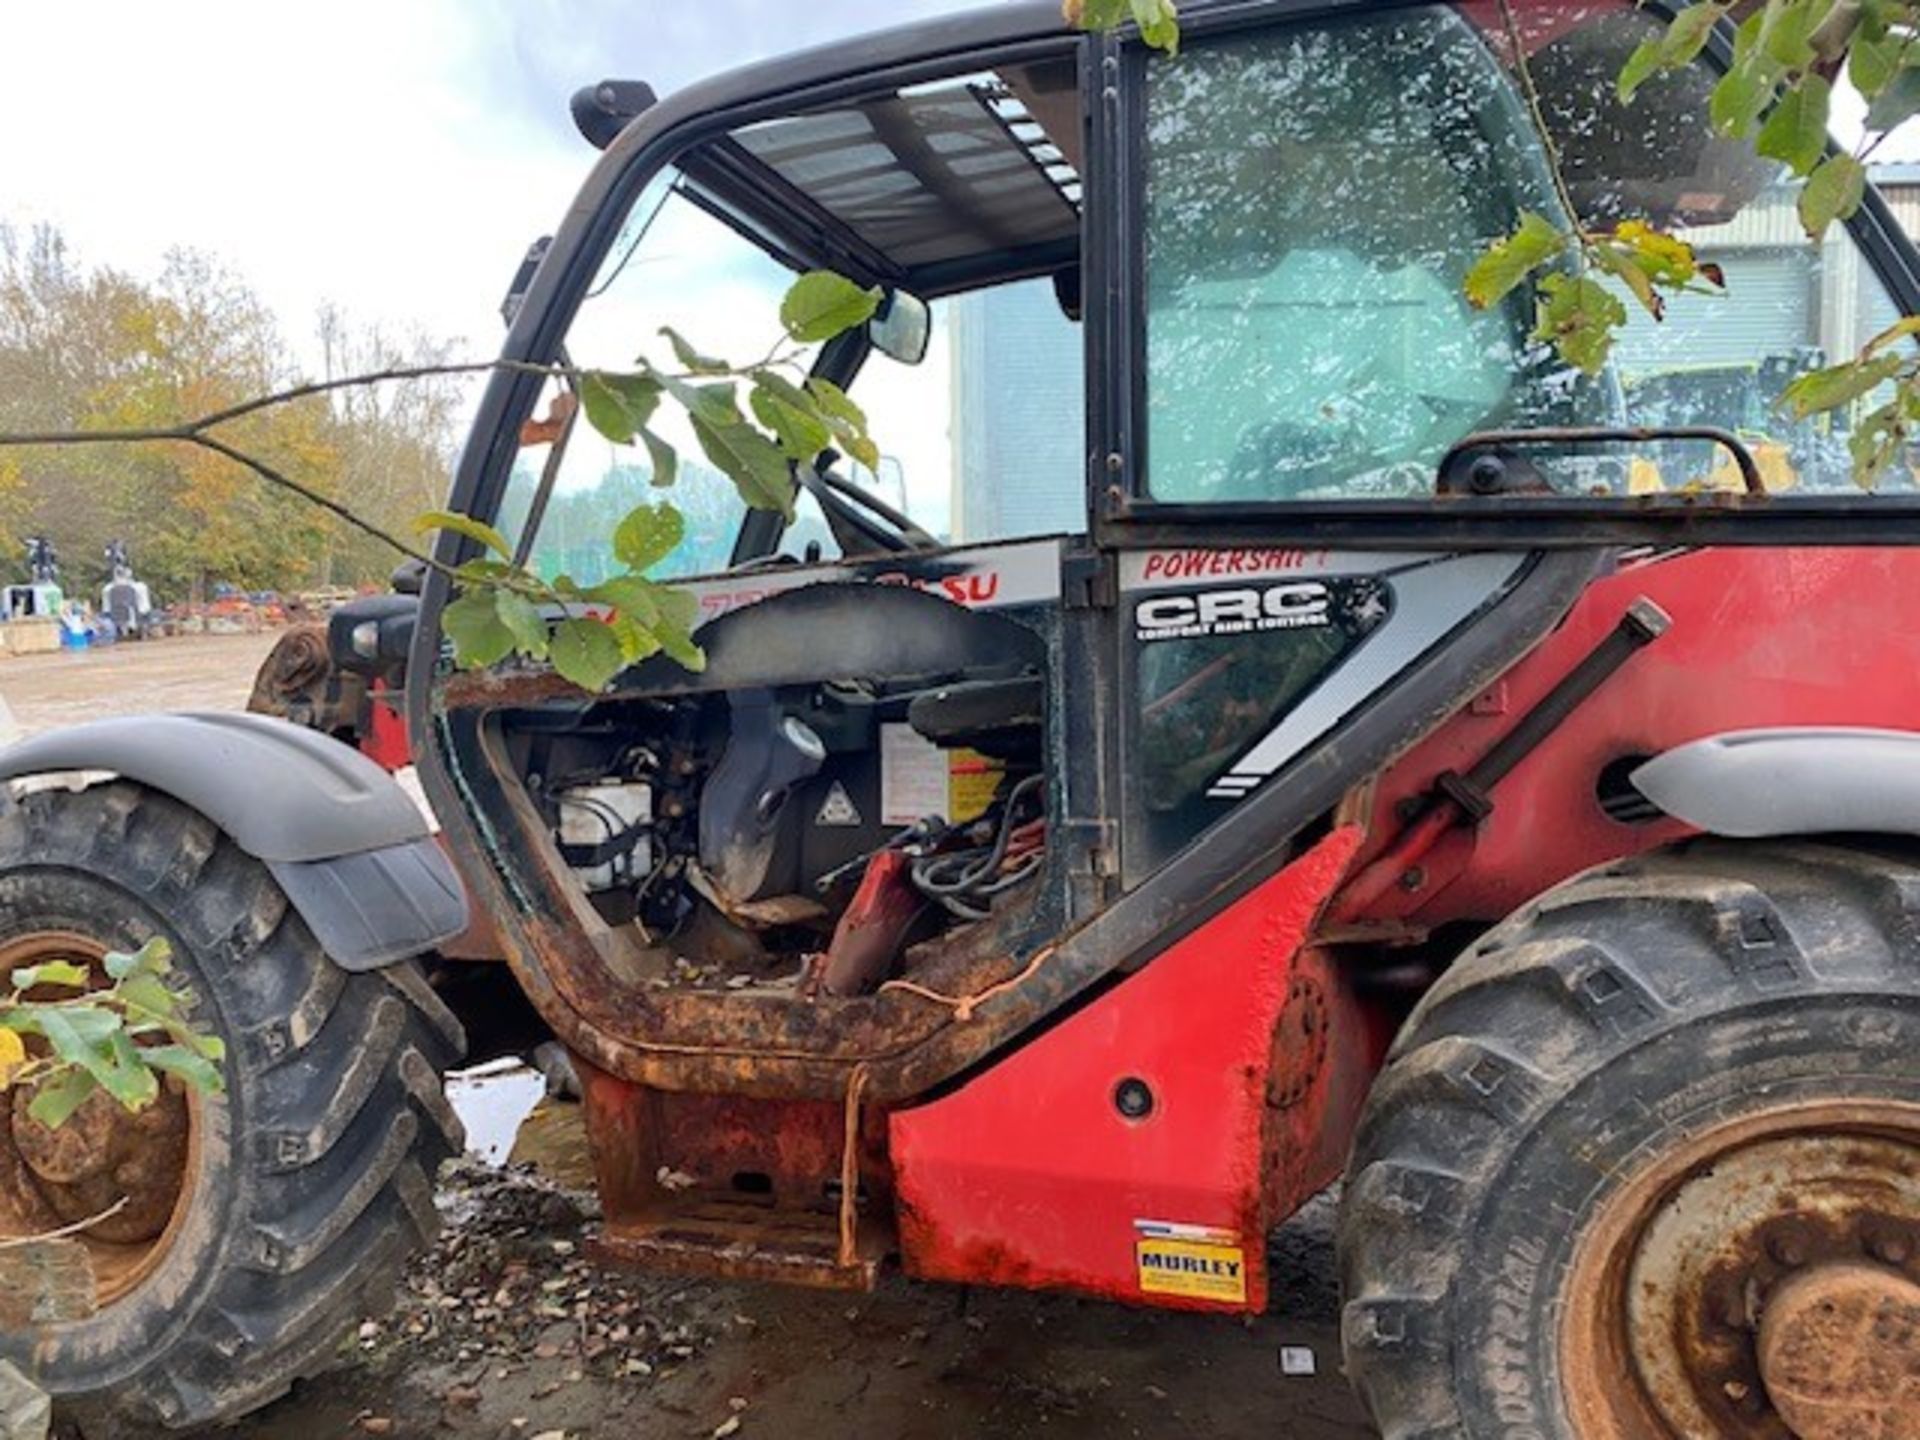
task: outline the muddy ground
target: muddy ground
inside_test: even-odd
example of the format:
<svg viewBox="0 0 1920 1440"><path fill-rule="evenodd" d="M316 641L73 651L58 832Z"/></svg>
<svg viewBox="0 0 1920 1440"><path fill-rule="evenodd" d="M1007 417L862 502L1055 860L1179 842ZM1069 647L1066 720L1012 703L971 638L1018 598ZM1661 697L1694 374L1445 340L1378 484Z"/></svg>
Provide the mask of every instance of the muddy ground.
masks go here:
<svg viewBox="0 0 1920 1440"><path fill-rule="evenodd" d="M467 1161L443 1176L440 1201L448 1222L435 1252L414 1265L394 1311L344 1338L335 1367L271 1408L217 1434L227 1440L294 1440L383 1435L459 1440L599 1440L609 1437L1051 1437L1339 1440L1371 1434L1337 1372L1336 1293L1327 1203L1318 1203L1277 1237L1273 1310L1255 1321L1169 1315L1059 1297L917 1285L893 1274L868 1296L665 1279L596 1269L583 1254L593 1215L575 1109L543 1106L522 1136L518 1164L499 1172ZM30 733L106 714L241 707L273 635L181 638L75 654L0 659L0 734ZM1281 1347L1310 1348L1318 1371L1312 1378L1281 1373Z"/></svg>

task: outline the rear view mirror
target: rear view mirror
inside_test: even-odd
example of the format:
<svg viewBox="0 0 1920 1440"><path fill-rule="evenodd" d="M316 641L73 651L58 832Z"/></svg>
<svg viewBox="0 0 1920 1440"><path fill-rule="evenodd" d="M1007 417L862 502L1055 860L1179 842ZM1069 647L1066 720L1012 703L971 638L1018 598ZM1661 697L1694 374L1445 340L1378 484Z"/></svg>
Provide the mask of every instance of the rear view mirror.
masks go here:
<svg viewBox="0 0 1920 1440"><path fill-rule="evenodd" d="M916 296L895 289L888 296L881 309L869 322L869 339L876 350L904 365L918 365L924 359L930 343L931 315L927 303Z"/></svg>

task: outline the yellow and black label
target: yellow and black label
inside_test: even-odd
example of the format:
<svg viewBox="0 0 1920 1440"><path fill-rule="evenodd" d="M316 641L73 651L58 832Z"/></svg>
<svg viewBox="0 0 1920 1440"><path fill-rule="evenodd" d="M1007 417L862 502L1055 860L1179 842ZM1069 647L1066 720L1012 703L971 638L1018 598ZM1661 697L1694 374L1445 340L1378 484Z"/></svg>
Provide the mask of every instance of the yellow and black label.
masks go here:
<svg viewBox="0 0 1920 1440"><path fill-rule="evenodd" d="M1139 1285L1143 1294L1171 1295L1230 1303L1245 1303L1247 1296L1245 1253L1235 1233L1213 1227L1138 1221L1135 1248Z"/></svg>

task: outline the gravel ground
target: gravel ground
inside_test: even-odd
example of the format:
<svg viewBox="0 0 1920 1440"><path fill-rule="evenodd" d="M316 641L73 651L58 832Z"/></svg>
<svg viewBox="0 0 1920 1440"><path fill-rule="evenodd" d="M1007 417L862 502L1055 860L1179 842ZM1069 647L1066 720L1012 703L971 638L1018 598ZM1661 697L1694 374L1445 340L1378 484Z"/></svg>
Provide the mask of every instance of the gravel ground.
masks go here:
<svg viewBox="0 0 1920 1440"><path fill-rule="evenodd" d="M443 1176L440 1203L448 1222L436 1250L415 1264L393 1311L345 1338L335 1367L276 1405L205 1440L305 1440L378 1434L464 1440L603 1440L607 1437L870 1436L915 1440L1029 1436L1334 1440L1371 1434L1337 1372L1336 1297L1328 1202L1318 1201L1277 1236L1273 1311L1254 1320L1180 1316L1054 1296L919 1285L891 1275L872 1295L845 1295L659 1278L597 1269L583 1255L595 1206L584 1182L576 1112L562 1105L537 1114L516 1165L501 1172L462 1162ZM241 707L273 634L181 638L82 653L0 659L0 732L30 733L100 715ZM1319 1372L1311 1378L1281 1374L1281 1346L1310 1347Z"/></svg>

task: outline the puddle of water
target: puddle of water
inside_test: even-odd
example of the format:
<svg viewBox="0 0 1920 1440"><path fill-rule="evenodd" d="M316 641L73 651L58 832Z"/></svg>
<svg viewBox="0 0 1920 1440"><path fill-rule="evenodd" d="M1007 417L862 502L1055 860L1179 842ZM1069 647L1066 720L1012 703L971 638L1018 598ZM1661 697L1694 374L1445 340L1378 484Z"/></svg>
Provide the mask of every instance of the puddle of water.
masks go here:
<svg viewBox="0 0 1920 1440"><path fill-rule="evenodd" d="M545 1095L545 1077L519 1059L506 1057L468 1070L449 1072L446 1081L447 1098L467 1129L467 1153L489 1165L502 1166L511 1154L519 1129Z"/></svg>

